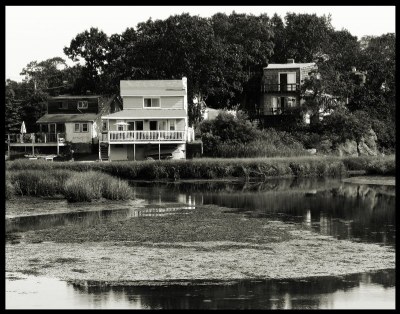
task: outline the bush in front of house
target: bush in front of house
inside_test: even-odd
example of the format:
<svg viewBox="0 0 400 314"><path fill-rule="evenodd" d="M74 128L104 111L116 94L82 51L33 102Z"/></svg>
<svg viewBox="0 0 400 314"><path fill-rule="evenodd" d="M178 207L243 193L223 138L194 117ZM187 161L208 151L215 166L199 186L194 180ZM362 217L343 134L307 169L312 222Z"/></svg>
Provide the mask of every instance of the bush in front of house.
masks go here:
<svg viewBox="0 0 400 314"><path fill-rule="evenodd" d="M217 116L215 120L208 120L201 122L197 129L203 143L204 156L223 158L243 158L266 157L276 157L305 156L310 154L304 148L302 144L289 133L284 131L278 131L272 128L260 130L254 125L248 121L247 117L239 111L236 116L227 112L222 112Z"/></svg>

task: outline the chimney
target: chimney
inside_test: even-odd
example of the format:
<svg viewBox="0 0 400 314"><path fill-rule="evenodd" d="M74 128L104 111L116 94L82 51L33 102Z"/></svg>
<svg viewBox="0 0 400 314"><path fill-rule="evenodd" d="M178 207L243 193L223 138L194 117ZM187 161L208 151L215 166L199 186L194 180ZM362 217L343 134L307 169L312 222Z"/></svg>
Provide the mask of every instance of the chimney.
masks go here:
<svg viewBox="0 0 400 314"><path fill-rule="evenodd" d="M182 77L182 83L185 91L187 91L187 78L186 77Z"/></svg>
<svg viewBox="0 0 400 314"><path fill-rule="evenodd" d="M291 64L295 63L294 60L295 59L287 59L287 63L291 63Z"/></svg>

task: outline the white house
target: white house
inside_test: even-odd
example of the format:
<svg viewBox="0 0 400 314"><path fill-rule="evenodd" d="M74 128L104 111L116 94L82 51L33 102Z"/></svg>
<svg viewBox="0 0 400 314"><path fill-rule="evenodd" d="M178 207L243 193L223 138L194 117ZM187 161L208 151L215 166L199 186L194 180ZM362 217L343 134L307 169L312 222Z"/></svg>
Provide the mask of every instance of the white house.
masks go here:
<svg viewBox="0 0 400 314"><path fill-rule="evenodd" d="M99 154L100 159L113 161L122 160L142 160L147 158L160 159L186 159L186 142L193 140L193 129L188 127L187 92L187 81L185 77L180 80L120 80L120 91L123 104L123 110L109 115L102 116L102 136L100 137Z"/></svg>

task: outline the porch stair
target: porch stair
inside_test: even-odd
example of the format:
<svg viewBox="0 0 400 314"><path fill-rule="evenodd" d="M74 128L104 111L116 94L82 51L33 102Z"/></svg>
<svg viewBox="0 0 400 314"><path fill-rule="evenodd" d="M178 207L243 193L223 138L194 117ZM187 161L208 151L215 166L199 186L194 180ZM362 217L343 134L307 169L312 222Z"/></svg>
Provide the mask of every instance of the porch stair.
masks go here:
<svg viewBox="0 0 400 314"><path fill-rule="evenodd" d="M100 145L100 157L101 161L107 161L109 160L108 155L108 147L106 146Z"/></svg>

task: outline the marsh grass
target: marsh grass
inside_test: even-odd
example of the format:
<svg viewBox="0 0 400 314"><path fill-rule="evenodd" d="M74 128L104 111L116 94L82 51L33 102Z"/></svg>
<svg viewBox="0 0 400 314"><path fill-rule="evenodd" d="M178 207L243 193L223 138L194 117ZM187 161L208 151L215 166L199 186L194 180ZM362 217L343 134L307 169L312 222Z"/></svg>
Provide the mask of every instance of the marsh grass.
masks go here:
<svg viewBox="0 0 400 314"><path fill-rule="evenodd" d="M70 171L57 169L57 170L46 171L34 170L27 170L11 172L9 175L9 183L13 185L15 194L25 196L23 195L40 196L54 196L60 194L62 194L65 180L70 176Z"/></svg>
<svg viewBox="0 0 400 314"><path fill-rule="evenodd" d="M117 178L112 177L107 174L94 171L89 171L87 172L76 172L72 174L65 183L64 190L64 194L68 201L73 202L81 202L95 200L102 198L114 200L126 200L132 198L132 189L128 184L128 183Z"/></svg>
<svg viewBox="0 0 400 314"><path fill-rule="evenodd" d="M52 196L63 195L71 202L88 202L103 198L113 200L125 200L133 198L132 189L128 183L118 178L112 177L111 175L97 171L78 172L65 169L55 169L50 166L48 170L44 168L31 170L26 169L14 170L8 170L6 173L6 199L11 199L13 195L28 196Z"/></svg>
<svg viewBox="0 0 400 314"><path fill-rule="evenodd" d="M108 174L118 178L130 180L161 180L198 179L209 179L255 177L278 176L317 177L336 177L344 175L348 170L365 170L370 174L393 175L395 171L395 156L381 157L347 157L343 158L335 156L299 156L295 157L253 158L204 158L188 160L137 161L125 161L106 163L50 162L14 161L6 162L6 171L23 170L28 171L34 169L43 171L56 170L66 170L84 172L94 171ZM117 182L108 184L109 188L104 188L109 192L103 192L108 195L111 190L112 197L120 197L113 194L114 189L125 189Z"/></svg>

